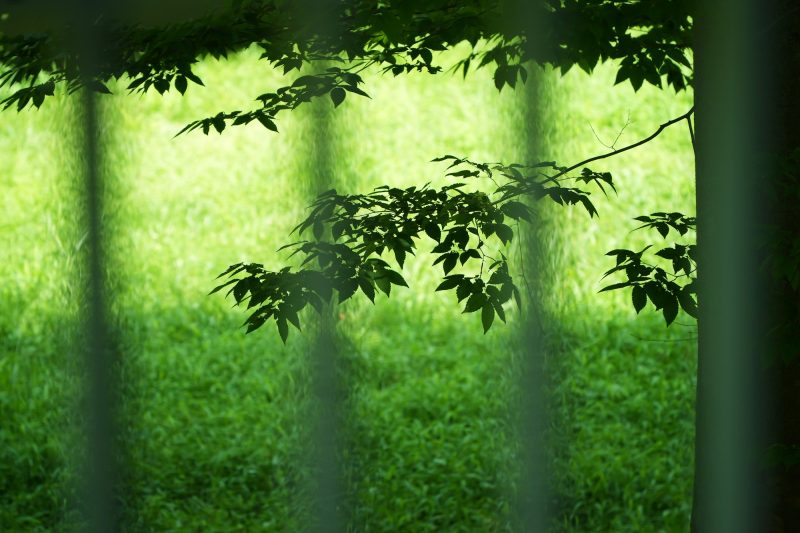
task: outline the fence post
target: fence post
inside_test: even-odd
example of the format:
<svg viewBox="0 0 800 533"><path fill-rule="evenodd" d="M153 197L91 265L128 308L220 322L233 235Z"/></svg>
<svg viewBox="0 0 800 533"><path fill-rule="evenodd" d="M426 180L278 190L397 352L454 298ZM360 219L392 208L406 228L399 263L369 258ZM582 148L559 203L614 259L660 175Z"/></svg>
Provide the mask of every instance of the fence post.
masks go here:
<svg viewBox="0 0 800 533"><path fill-rule="evenodd" d="M522 319L518 335L521 342L521 421L520 433L522 454L522 475L516 503L517 525L521 532L541 533L549 529L549 500L550 470L548 466L547 445L548 411L545 391L546 375L543 314L541 307L541 288L536 285L544 280L538 273L543 251L540 241L540 231L535 223L525 226L523 234L518 236L523 242L523 260L521 276L533 284L524 283L524 292ZM539 105L541 74L535 70L530 73L523 91L523 123L519 129L524 149L522 156L528 164L539 160L541 146L539 121L541 116ZM521 1L508 3L505 15L510 26L519 25L526 36L525 51L528 57L536 57L536 50L544 45L539 16L545 10L542 2ZM529 63L529 68L538 69L538 65ZM532 197L528 202L537 202Z"/></svg>
<svg viewBox="0 0 800 533"><path fill-rule="evenodd" d="M116 407L117 403L116 354L111 345L106 301L103 214L103 186L100 166L102 147L100 146L96 97L91 89L84 87L80 93L80 124L83 140L85 220L87 232L86 270L87 276L84 298L85 310L84 325L87 389L87 448L82 494L83 515L88 532L113 533L119 529L115 497L118 479L117 451L115 447L117 434ZM91 80L100 61L101 39L94 23L103 6L98 0L76 0L73 4L73 15L68 19L71 23L72 41L80 59L79 67L84 80Z"/></svg>
<svg viewBox="0 0 800 533"><path fill-rule="evenodd" d="M766 2L705 0L699 4L695 21L697 182L698 262L698 375L696 405L696 464L692 531L708 533L764 532L766 524L763 509L766 489L760 479L764 408L761 378L765 337L763 286L758 262L759 245L763 243L763 213L759 202L766 171L763 155L766 148L764 115L765 55L763 32Z"/></svg>

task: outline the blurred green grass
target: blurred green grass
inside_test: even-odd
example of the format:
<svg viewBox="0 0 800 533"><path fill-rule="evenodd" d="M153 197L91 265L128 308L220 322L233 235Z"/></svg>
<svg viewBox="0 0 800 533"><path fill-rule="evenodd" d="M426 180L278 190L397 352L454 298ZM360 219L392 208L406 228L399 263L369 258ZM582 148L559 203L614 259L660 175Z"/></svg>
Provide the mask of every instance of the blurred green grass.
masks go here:
<svg viewBox="0 0 800 533"><path fill-rule="evenodd" d="M227 109L247 107L258 92L282 82L276 72L254 66L254 51L224 62L206 61L197 67L207 88L191 87L186 95L119 95L103 99L105 204L112 310L122 361L126 490L120 495L126 531L301 531L309 524L311 472L307 466L311 388L307 362L308 336L294 331L284 347L271 325L246 337L238 327L245 316L220 297L206 297L216 275L232 262L257 261L277 269L285 258L273 251L285 242L313 192L313 129L321 111L318 104L282 117L275 135L254 124L217 135L172 136L188 121ZM562 531L686 531L691 493L695 351L692 326L665 327L657 313L635 316L626 294L597 294L610 248L640 246L650 236L631 233L633 216L659 210L693 212L693 163L687 134L677 126L646 146L592 167L613 172L620 194L598 202L599 221L572 209L549 209L547 256L548 365L550 380L554 520ZM519 479L512 403L517 391L514 320L483 335L477 316L462 315L451 294L432 293L439 276L423 253L403 269L412 287L371 304L356 300L341 307L337 327L347 385L345 462L352 531L507 531L513 522L508 501ZM0 288L0 531L69 531L77 519L72 508L80 392L78 339L80 270L79 161L70 127L75 114L66 96L37 112L4 113L0 141L7 163L0 174L2 197ZM332 115L334 173L327 178L341 190L365 190L381 184L441 183L442 168L428 161L449 152L480 160L514 162L523 155L521 95L495 89L488 71L478 71L464 81L458 76L366 77L371 100L350 98ZM617 146L642 138L690 106L690 97L645 88L635 95L629 86L612 87L614 70L604 66L593 73L543 74L546 107L539 125L545 156L568 164L605 150L588 125L608 144L630 118Z"/></svg>

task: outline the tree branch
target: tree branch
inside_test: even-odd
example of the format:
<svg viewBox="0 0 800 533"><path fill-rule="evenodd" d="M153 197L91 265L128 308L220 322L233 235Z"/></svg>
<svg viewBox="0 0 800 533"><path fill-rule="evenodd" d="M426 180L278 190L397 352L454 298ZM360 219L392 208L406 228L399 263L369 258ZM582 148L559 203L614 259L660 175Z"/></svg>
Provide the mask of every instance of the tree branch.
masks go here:
<svg viewBox="0 0 800 533"><path fill-rule="evenodd" d="M694 112L694 105L686 113L660 125L656 131L648 137L637 142L605 154L594 156L569 167L551 178L556 179L591 162L607 158L640 146L650 141L658 136L667 128L683 120L688 120Z"/></svg>

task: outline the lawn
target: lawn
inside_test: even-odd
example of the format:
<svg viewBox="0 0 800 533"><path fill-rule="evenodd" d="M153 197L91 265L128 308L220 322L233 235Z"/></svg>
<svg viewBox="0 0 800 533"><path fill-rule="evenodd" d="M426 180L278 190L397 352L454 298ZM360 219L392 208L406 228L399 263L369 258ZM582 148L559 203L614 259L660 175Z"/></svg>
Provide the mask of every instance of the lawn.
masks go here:
<svg viewBox="0 0 800 533"><path fill-rule="evenodd" d="M496 91L488 70L461 76L365 76L370 99L351 96L332 114L327 100L281 117L277 135L256 124L218 134L172 137L190 120L250 105L254 96L282 82L276 72L253 63L257 53L250 50L226 62L206 61L196 67L207 87L191 87L186 95L118 95L102 98L108 278L116 345L121 355L121 435L125 483L119 495L125 531L301 531L310 526L313 475L308 463L311 429L305 423L313 409L308 356L311 333L293 331L284 346L272 324L246 337L239 326L246 316L219 295L207 296L217 274L236 261L257 261L277 270L288 259L274 250L285 242L322 180L344 191L363 191L379 185L441 184L444 167L429 160L450 152L477 160L514 162L525 156L524 129L535 129L546 157L567 165L605 150L628 121L616 146L639 140L690 106L691 96L613 85L613 69L542 75L543 109L536 125L526 124L522 92ZM544 271L550 441L552 519L555 531L686 531L690 511L696 354L694 321L682 314L670 329L652 309L635 315L627 293L598 293L611 248L641 246L654 236L634 231L634 216L660 211L694 212L693 158L686 127L676 125L650 144L591 167L612 172L620 194L597 201L599 220L576 209L548 208ZM477 315L462 315L452 293L433 293L441 274L422 253L402 270L412 288L370 302L350 301L338 310L336 329L346 390L343 400L345 492L351 531L513 531L512 497L520 480L514 401L519 392L518 314L484 335ZM78 523L75 499L81 437L80 325L83 242L74 101L62 95L38 111L5 112L0 127L0 208L0 375L0 531L68 531ZM329 175L315 167L315 124L327 120L333 165Z"/></svg>

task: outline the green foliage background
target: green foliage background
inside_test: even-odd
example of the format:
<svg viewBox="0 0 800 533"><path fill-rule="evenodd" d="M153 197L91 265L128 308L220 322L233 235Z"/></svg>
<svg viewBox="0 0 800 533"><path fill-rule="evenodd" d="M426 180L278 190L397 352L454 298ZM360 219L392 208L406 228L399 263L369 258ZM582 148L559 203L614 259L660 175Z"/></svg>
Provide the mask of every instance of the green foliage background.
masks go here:
<svg viewBox="0 0 800 533"><path fill-rule="evenodd" d="M245 317L220 297L205 297L218 273L235 261L256 261L278 270L286 259L273 251L285 242L315 192L313 121L332 104L322 101L283 116L276 135L255 124L208 136L197 134L172 138L188 121L249 102L256 87L282 84L278 73L246 67L248 51L228 62L206 61L195 68L208 88L190 87L186 94L118 96L103 98L109 274L122 366L127 491L121 495L126 531L298 531L307 526L310 473L306 467L310 384L306 361L309 337L293 333L285 347L271 326L245 338L238 326ZM601 274L614 263L602 254L615 247L641 248L652 235L628 232L638 224L631 217L662 209L693 213L693 160L687 131L673 126L652 143L596 166L613 172L620 196L598 201L599 221L577 209L551 208L546 272L551 409L554 519L563 531L686 531L691 491L695 358L694 326L684 315L668 330L657 312L635 317L626 293L598 295ZM347 479L353 531L504 531L512 527L508 501L518 479L512 405L517 394L514 320L483 335L478 315L462 315L452 295L432 292L441 277L421 255L403 268L412 290L396 290L390 299L349 301L338 310L338 326L346 378ZM78 339L81 243L77 146L72 132L73 102L62 96L45 110L4 115L0 135L4 164L0 173L0 280L0 531L67 531L77 520L72 510L80 404ZM379 185L441 184L442 167L427 161L449 152L478 160L512 162L524 157L522 92L496 91L490 72L476 71L465 81L458 76L364 76L371 99L347 99L330 117L335 173L328 179L342 191L363 191ZM691 97L645 87L635 94L627 83L613 88L614 69L601 67L591 76L575 70L562 79L552 72L543 75L546 106L540 127L548 157L567 164L604 151L588 124L609 144L631 116L617 146L640 139L691 106Z"/></svg>

